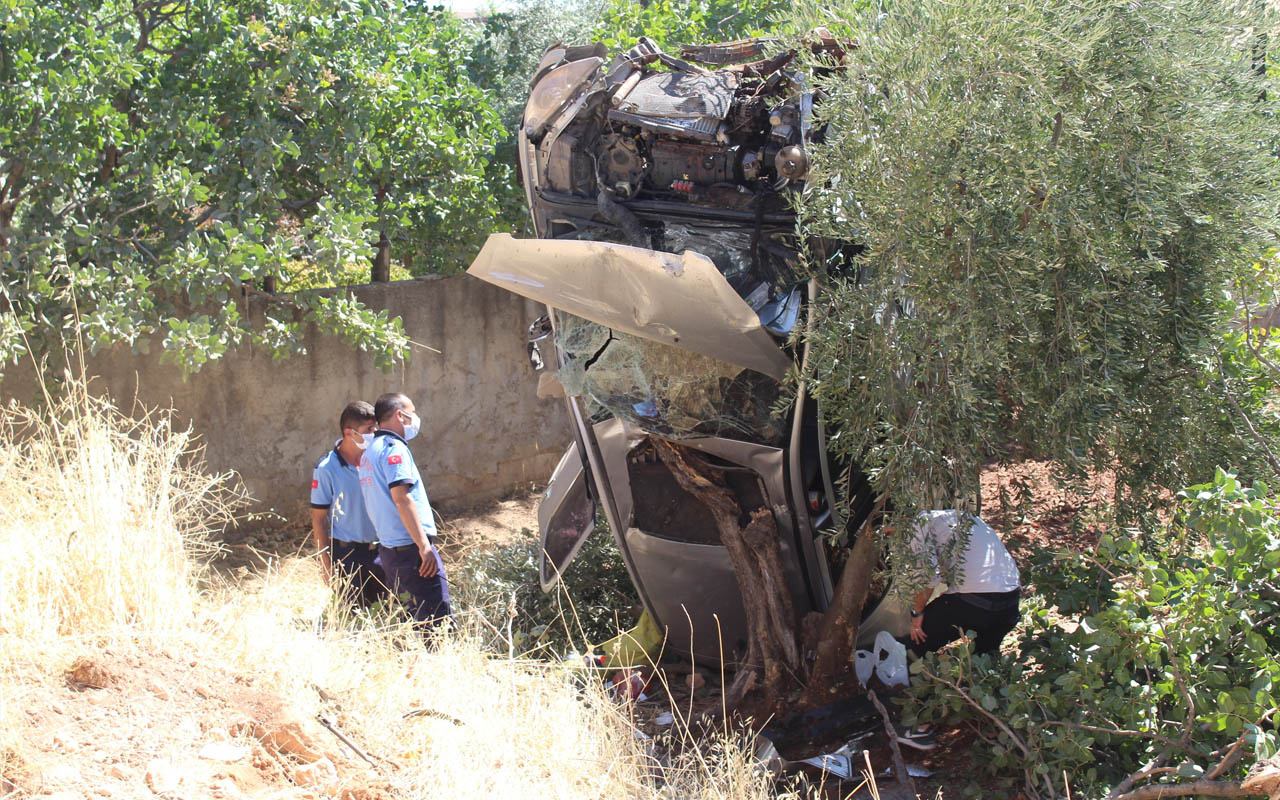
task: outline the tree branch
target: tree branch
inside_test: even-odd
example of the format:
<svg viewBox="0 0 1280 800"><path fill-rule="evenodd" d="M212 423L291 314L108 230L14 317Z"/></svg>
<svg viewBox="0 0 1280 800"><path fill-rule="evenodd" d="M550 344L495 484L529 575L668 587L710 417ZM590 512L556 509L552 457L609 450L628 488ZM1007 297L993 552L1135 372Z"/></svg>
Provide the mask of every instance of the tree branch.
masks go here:
<svg viewBox="0 0 1280 800"><path fill-rule="evenodd" d="M1239 781L1221 781L1202 779L1190 783L1174 784L1149 784L1117 797L1113 800L1160 800L1164 798L1195 796L1225 798L1233 798L1258 796L1255 792L1244 789Z"/></svg>
<svg viewBox="0 0 1280 800"><path fill-rule="evenodd" d="M1008 736L1011 740L1026 757L1031 758L1031 752L1027 744L1016 734L1011 730L1005 722L984 708L957 684L946 680L932 673L927 668L919 670L921 675L944 685L956 692L969 705L991 721L1004 733Z"/></svg>
<svg viewBox="0 0 1280 800"><path fill-rule="evenodd" d="M1113 800L1131 790L1136 782L1165 769L1162 765L1169 757L1173 749L1173 745L1166 745L1164 750L1139 770L1129 775L1109 792L1105 800Z"/></svg>
<svg viewBox="0 0 1280 800"><path fill-rule="evenodd" d="M868 690L868 697L881 715L891 750L897 782L908 790L911 797L917 797L917 791L905 764L897 738L897 734L888 711L878 698L874 690Z"/></svg>
<svg viewBox="0 0 1280 800"><path fill-rule="evenodd" d="M991 721L1014 743L1029 761L1032 757L1030 749L1023 739L1013 732L1004 721L985 709L957 684L946 680L930 672L926 669L921 669L920 674L927 678L947 686L957 693L965 702ZM1035 795L1034 780L1034 774L1029 767L1024 770L1025 780L1025 788L1029 794ZM1047 776L1043 776L1049 791L1049 797L1055 797L1052 784Z"/></svg>
<svg viewBox="0 0 1280 800"><path fill-rule="evenodd" d="M1224 394L1233 408L1241 418L1252 437L1262 450L1265 459L1276 474L1280 476L1280 462L1271 450L1264 438L1257 430L1248 416L1238 403L1227 382L1224 366L1220 353L1216 353L1215 357L1217 361L1219 376Z"/></svg>
<svg viewBox="0 0 1280 800"><path fill-rule="evenodd" d="M1061 720L1043 720L1040 725L1066 727L1089 732L1104 733L1112 735L1137 737L1156 741L1187 753L1186 747L1177 742L1161 735L1143 731L1103 727Z"/></svg>

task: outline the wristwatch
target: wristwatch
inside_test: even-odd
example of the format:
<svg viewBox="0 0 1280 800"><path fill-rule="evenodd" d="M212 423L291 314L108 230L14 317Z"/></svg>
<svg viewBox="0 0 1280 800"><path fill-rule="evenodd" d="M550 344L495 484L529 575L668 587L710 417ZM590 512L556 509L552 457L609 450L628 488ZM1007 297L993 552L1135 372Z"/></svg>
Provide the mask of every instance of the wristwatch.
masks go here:
<svg viewBox="0 0 1280 800"><path fill-rule="evenodd" d="M913 607L910 611L910 615L912 619L918 618L922 616L923 610L916 611Z"/></svg>

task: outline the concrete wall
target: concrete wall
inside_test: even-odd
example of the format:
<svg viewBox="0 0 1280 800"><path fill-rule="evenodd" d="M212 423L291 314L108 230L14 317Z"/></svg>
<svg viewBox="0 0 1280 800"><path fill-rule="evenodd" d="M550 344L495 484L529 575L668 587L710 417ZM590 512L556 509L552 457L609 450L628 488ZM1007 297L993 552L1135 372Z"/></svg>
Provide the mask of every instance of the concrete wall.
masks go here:
<svg viewBox="0 0 1280 800"><path fill-rule="evenodd" d="M310 331L306 339L307 353L276 363L265 353L247 347L210 364L184 382L179 368L161 364L157 355L135 355L123 346L89 360L95 393L107 393L126 411L135 400L148 408L173 406L181 423L190 422L203 439L210 469L237 471L261 509L293 517L307 501L312 465L338 437L337 419L345 403L361 398L371 402L386 391L403 391L412 398L422 419L422 432L410 443L433 504L446 508L478 502L547 479L571 436L563 400L536 397L536 377L526 357L525 329L544 307L477 280L461 275L352 287L362 302L400 317L411 340L439 349L439 354L415 348L410 361L387 374L375 368L372 359L335 338ZM12 371L0 386L0 396L30 402L37 395L31 376Z"/></svg>

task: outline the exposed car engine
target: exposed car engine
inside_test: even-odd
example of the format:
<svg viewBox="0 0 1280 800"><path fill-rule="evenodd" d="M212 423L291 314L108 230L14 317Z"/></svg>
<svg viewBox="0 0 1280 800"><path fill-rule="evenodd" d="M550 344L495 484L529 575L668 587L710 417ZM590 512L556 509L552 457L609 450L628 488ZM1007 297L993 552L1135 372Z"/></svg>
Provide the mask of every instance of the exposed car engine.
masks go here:
<svg viewBox="0 0 1280 800"><path fill-rule="evenodd" d="M562 167L547 171L547 186L555 191L588 196L602 187L617 199L666 199L724 208L745 208L762 183L776 185L804 178L800 88L780 70L762 78L757 67L697 73L659 72L643 75L625 62L612 71L631 70L631 78L621 82L596 109L549 143L545 138L540 149L547 163Z"/></svg>
<svg viewBox="0 0 1280 800"><path fill-rule="evenodd" d="M764 39L685 48L682 59L665 54L646 38L607 65L602 47L551 47L536 72L520 136L520 163L536 231L540 237L601 239L672 252L690 248L711 257L740 295L758 311L793 288L794 220L785 194L803 185L808 172L807 145L813 99L799 73L787 70L795 54L787 51L764 57L778 43Z"/></svg>
<svg viewBox="0 0 1280 800"><path fill-rule="evenodd" d="M797 78L784 70L791 54L713 71L664 55L647 40L620 56L603 75L604 59L593 50L589 56L577 48L552 48L536 75L523 133L536 148L546 189L584 197L593 196L601 187L618 199L664 199L719 208L745 208L764 184L780 188L790 181L803 181L807 166L803 144L808 125L810 96ZM582 93L572 117L557 124L543 110L562 103L574 90ZM746 55L763 51L765 42L753 42L739 50ZM671 68L667 73L646 68L655 61ZM722 45L716 55L729 51Z"/></svg>

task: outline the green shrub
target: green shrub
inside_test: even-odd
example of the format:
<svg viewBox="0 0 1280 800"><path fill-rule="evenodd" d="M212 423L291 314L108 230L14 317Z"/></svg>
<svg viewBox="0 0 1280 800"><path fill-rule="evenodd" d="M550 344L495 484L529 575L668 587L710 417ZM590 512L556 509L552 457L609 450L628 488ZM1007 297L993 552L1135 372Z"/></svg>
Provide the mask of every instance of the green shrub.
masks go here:
<svg viewBox="0 0 1280 800"><path fill-rule="evenodd" d="M1180 492L1180 508L1157 558L1130 539L1104 537L1095 553L1062 555L1059 568L1040 580L1022 631L1019 652L996 657L972 655L967 643L916 662L906 710L907 721L969 721L981 735L978 763L1011 782L1021 779L1027 790L1061 797L1065 775L1075 797L1107 790L1150 763L1159 771L1136 782L1174 783L1209 778L1239 780L1251 764L1276 752L1276 732L1267 719L1274 710L1280 679L1275 621L1280 615L1280 519L1266 485L1242 486L1234 474L1218 470L1213 482ZM1239 741L1226 767L1212 774Z"/></svg>
<svg viewBox="0 0 1280 800"><path fill-rule="evenodd" d="M504 649L508 647L507 632L510 619L510 648L517 653L565 654L606 640L635 624L629 611L639 600L608 526L598 519L596 528L552 592L543 594L538 583L539 542L524 541L494 550L472 553L463 563L458 583L466 602L462 606L485 617L487 629L502 633L494 637Z"/></svg>

